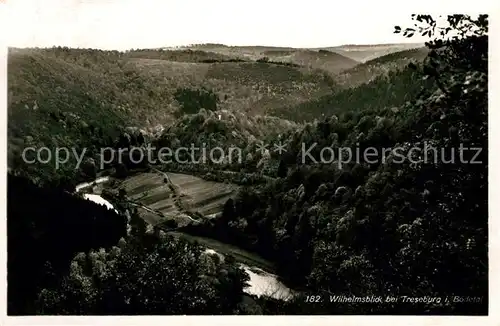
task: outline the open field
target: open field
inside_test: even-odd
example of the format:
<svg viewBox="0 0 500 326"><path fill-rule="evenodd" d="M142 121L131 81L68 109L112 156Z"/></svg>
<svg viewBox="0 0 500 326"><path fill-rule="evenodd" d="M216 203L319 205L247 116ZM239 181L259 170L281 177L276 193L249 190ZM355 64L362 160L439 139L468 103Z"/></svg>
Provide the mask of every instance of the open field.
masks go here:
<svg viewBox="0 0 500 326"><path fill-rule="evenodd" d="M164 182L164 177L159 173L142 173L133 176L122 182L120 186L127 192L127 196L133 201L147 207L154 211L149 211L143 208L139 208L139 211L145 220L153 224L160 222L162 213L165 217L172 217L177 220L186 218L185 211L192 212L198 212L204 215L210 215L221 211L225 201L235 195L238 188L236 185L207 181L195 176L176 173L164 173L169 177L172 186Z"/></svg>

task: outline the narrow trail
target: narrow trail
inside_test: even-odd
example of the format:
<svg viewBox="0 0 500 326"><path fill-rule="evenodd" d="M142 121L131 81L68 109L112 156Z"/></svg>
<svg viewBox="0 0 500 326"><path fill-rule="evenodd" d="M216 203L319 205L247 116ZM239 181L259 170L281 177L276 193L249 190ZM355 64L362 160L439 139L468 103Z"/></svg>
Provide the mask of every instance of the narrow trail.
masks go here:
<svg viewBox="0 0 500 326"><path fill-rule="evenodd" d="M166 173L155 168L152 168L154 171L160 174L164 177L164 181L168 186L173 193L174 203L179 210L184 213L187 211L185 207L182 202L181 195L178 186L173 183L167 173Z"/></svg>
<svg viewBox="0 0 500 326"><path fill-rule="evenodd" d="M163 217L167 217L160 211L158 211L151 208L140 203L133 201L129 199L125 200L130 204L134 206L139 207L145 210L160 216Z"/></svg>
<svg viewBox="0 0 500 326"><path fill-rule="evenodd" d="M179 211L188 217L191 221L196 222L200 222L200 221L192 218L191 216L192 212L189 211L186 207L185 203L183 203L181 194L179 190L179 187L173 183L167 173L157 169L158 168L152 168L154 171L162 175L164 178L165 183L167 184L169 188L173 193L173 198L174 204Z"/></svg>
<svg viewBox="0 0 500 326"><path fill-rule="evenodd" d="M266 175L261 175L262 178L267 182L276 181L277 179L277 178ZM220 171L218 172L223 174L230 175L234 175L239 174L242 172L230 171ZM251 177L253 175L249 173L247 173L243 174L247 177Z"/></svg>
<svg viewBox="0 0 500 326"><path fill-rule="evenodd" d="M160 216L160 217L164 218L168 218L169 217L162 212L151 208L140 203L129 200L127 200L128 203L134 206L139 207L145 210ZM197 220L186 214L185 213L185 217L189 218L192 221L196 223L197 223L201 222Z"/></svg>

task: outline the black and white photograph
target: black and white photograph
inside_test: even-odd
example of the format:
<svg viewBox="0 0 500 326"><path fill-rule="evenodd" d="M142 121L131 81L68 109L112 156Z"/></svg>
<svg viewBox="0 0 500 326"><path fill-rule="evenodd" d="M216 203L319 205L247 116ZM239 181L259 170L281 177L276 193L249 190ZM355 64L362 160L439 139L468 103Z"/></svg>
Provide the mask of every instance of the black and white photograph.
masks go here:
<svg viewBox="0 0 500 326"><path fill-rule="evenodd" d="M492 313L489 298L489 228L488 107L490 11L461 12L456 9L419 11L387 1L332 3L316 0L304 2L255 0L251 2L186 0L2 0L0 6L5 25L6 61L5 157L7 173L5 181L6 241L6 315L11 316L82 316L301 315L487 316Z"/></svg>

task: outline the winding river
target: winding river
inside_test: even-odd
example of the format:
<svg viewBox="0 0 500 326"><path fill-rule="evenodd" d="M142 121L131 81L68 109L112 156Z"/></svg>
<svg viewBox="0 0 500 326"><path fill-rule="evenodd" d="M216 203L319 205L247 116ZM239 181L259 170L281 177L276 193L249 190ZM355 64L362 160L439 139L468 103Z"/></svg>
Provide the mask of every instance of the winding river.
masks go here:
<svg viewBox="0 0 500 326"><path fill-rule="evenodd" d="M294 295L294 291L290 289L277 279L279 278L276 275L265 271L264 268L271 264L255 254L247 252L239 248L211 239L189 235L177 232L172 232L172 234L186 238L187 240L196 241L207 248L205 253L211 255L219 255L222 259L225 254L232 254L250 277L249 286L243 290L249 294L260 296L264 295L282 300L288 300ZM111 203L96 193L84 193L83 197L100 205L103 205L110 209L117 211ZM76 186L75 191L77 193L84 189L91 187L93 188L98 185L109 181L109 177L100 177L94 181L82 183Z"/></svg>

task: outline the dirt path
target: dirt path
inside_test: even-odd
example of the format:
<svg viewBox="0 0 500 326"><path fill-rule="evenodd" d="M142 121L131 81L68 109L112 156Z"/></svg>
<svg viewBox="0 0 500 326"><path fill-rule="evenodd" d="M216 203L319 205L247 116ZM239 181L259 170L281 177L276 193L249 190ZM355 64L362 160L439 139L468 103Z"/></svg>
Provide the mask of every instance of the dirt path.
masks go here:
<svg viewBox="0 0 500 326"><path fill-rule="evenodd" d="M168 186L173 193L173 199L174 203L179 211L187 215L191 214L182 201L181 194L179 190L179 187L173 183L167 173L166 173L155 168L152 168L154 171L160 174L164 177L164 181Z"/></svg>
<svg viewBox="0 0 500 326"><path fill-rule="evenodd" d="M160 217L164 218L169 217L160 211L156 210L137 202L129 200L127 200L127 202L134 206L139 207L145 210L160 216ZM197 223L201 222L193 218L187 214L183 214L192 221L196 223Z"/></svg>
<svg viewBox="0 0 500 326"><path fill-rule="evenodd" d="M129 199L127 199L127 202L132 205L138 207L139 207L149 212L153 213L162 217L167 217L160 211L158 211L151 208L140 203L133 201Z"/></svg>

